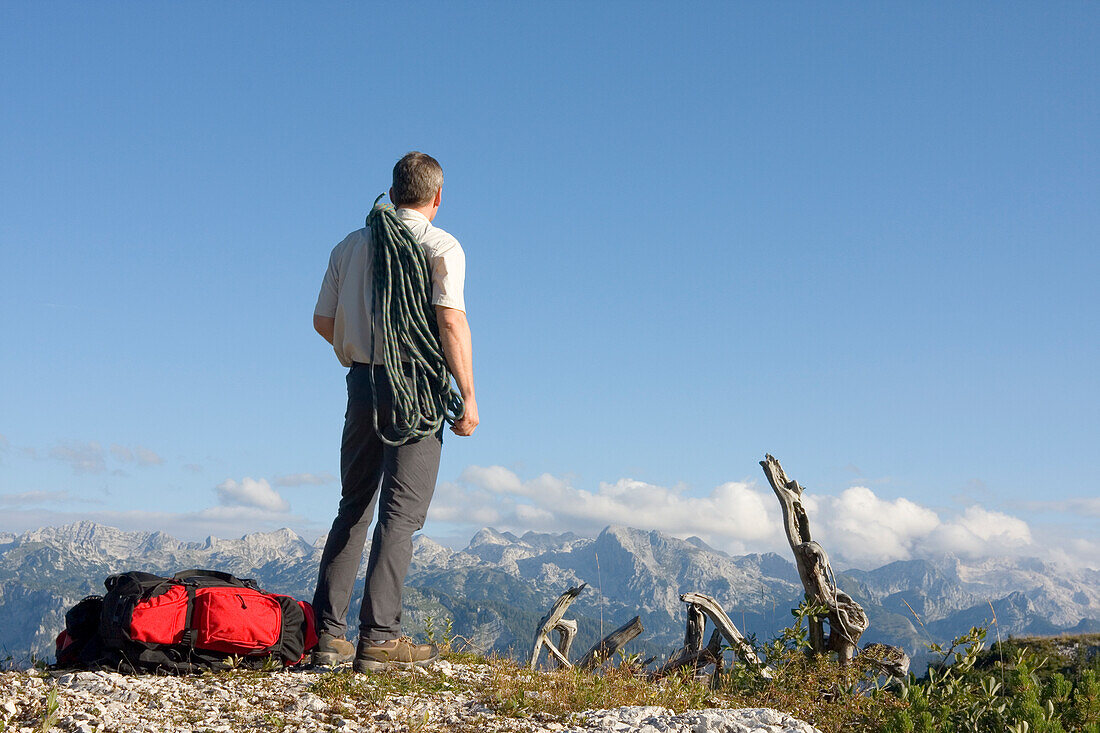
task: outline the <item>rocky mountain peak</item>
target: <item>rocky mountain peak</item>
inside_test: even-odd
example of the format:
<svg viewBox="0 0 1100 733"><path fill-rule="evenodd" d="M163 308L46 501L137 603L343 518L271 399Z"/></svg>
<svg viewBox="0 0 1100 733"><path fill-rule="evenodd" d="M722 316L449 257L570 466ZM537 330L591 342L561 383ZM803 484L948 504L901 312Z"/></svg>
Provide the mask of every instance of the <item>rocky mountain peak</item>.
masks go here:
<svg viewBox="0 0 1100 733"><path fill-rule="evenodd" d="M487 527L478 531L471 539L468 545L467 550L489 545L510 545L521 541L509 532L500 532L493 528Z"/></svg>
<svg viewBox="0 0 1100 733"><path fill-rule="evenodd" d="M124 557L131 554L148 540L150 533L140 532L127 532L86 520L82 520L64 526L43 528L26 532L14 539L17 544L44 543L65 548L77 553L86 554L101 554L115 558Z"/></svg>
<svg viewBox="0 0 1100 733"><path fill-rule="evenodd" d="M540 533L532 531L528 531L521 536L520 540L526 544L542 550L559 549L565 548L571 544L586 539L572 532L558 533Z"/></svg>

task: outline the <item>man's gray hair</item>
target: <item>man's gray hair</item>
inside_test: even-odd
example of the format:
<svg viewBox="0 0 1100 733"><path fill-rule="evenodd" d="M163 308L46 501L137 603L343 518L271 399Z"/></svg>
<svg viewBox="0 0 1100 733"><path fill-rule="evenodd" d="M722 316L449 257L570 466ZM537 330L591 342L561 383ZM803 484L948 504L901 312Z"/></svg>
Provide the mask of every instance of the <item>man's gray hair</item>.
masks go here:
<svg viewBox="0 0 1100 733"><path fill-rule="evenodd" d="M418 206L430 204L443 183L443 172L439 163L431 156L420 152L414 151L406 154L393 167L392 202L395 206Z"/></svg>

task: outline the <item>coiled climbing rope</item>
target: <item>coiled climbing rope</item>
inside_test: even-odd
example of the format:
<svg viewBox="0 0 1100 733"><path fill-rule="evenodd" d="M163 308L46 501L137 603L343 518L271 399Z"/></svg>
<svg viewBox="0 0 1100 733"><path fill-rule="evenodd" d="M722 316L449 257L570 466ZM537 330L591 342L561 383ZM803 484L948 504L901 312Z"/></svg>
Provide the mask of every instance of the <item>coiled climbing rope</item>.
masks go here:
<svg viewBox="0 0 1100 733"><path fill-rule="evenodd" d="M460 394L454 389L439 338L436 314L431 302L432 279L430 265L424 250L390 204L381 202L380 194L366 220L370 232L373 260L371 353L374 358L376 333L382 338L383 367L392 389L391 427L384 431L379 428L377 396L373 368L371 372L375 431L384 443L395 446L432 435L440 429L444 421L452 424L464 414L464 404Z"/></svg>

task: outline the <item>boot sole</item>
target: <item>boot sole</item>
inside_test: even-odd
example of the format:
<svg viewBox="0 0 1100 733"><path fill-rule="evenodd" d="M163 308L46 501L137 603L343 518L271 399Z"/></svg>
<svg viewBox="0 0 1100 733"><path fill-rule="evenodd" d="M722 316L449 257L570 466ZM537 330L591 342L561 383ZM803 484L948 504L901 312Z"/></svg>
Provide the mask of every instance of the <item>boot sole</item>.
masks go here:
<svg viewBox="0 0 1100 733"><path fill-rule="evenodd" d="M438 660L439 655L428 659L408 662L396 661L382 661L371 659L355 659L353 667L354 671L362 673L382 671L388 669L406 669L419 666L426 666Z"/></svg>

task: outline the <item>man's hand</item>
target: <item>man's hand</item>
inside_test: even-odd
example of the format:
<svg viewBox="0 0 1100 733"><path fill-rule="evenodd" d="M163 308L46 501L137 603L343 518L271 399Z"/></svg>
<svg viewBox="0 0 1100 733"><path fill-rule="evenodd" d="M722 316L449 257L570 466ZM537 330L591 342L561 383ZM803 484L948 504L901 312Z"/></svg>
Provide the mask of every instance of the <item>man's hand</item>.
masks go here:
<svg viewBox="0 0 1100 733"><path fill-rule="evenodd" d="M465 404L465 413L450 429L459 436L471 436L479 422L479 418L474 389L473 377L471 335L466 315L463 311L442 306L436 306L436 312L441 344L451 373L454 377Z"/></svg>
<svg viewBox="0 0 1100 733"><path fill-rule="evenodd" d="M464 415L452 425L450 429L457 435L462 436L471 436L479 422L477 405L474 399L464 400Z"/></svg>

